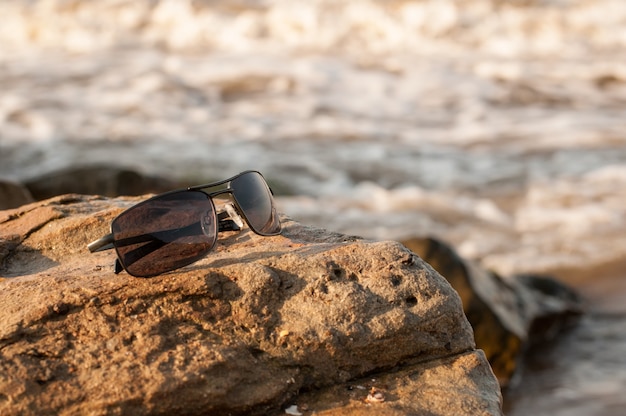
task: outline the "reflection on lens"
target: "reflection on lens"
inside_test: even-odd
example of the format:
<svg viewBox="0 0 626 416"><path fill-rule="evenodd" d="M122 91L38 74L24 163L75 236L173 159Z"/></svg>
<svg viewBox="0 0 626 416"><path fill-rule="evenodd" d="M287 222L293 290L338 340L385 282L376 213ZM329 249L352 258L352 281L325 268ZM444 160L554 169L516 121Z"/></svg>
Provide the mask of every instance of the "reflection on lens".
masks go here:
<svg viewBox="0 0 626 416"><path fill-rule="evenodd" d="M263 235L275 235L280 233L281 227L270 190L262 176L257 172L248 172L231 180L230 185L233 191L233 196L243 213L252 229L257 233Z"/></svg>
<svg viewBox="0 0 626 416"><path fill-rule="evenodd" d="M180 191L152 198L131 208L115 219L112 224L114 243L120 262L129 274L139 277L149 277L182 267L197 261L209 252L215 243L217 236L217 225L214 205L205 193L193 191Z"/></svg>

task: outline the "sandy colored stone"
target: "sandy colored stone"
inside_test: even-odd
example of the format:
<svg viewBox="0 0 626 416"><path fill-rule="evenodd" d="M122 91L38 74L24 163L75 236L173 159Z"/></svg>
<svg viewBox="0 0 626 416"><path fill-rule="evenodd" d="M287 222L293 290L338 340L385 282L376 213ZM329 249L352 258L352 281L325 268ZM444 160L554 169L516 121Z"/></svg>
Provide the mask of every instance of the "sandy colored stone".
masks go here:
<svg viewBox="0 0 626 416"><path fill-rule="evenodd" d="M399 405L440 414L454 402L463 414L500 414L501 398L497 383L483 355L475 350L472 330L463 313L459 296L441 276L404 246L394 242L373 242L304 226L285 218L283 235L263 238L250 232L224 233L214 252L196 264L149 280L113 273L114 251L90 254L85 245L108 231L111 219L139 199L66 195L0 213L0 277L0 350L0 415L74 414L267 414L296 399L299 391L319 391L373 374L389 375L389 390L398 390ZM400 391L439 385L437 394L405 395ZM349 401L338 408L319 401L319 408L337 415L353 406ZM399 369L409 371L398 379Z"/></svg>
<svg viewBox="0 0 626 416"><path fill-rule="evenodd" d="M408 364L394 370L351 381L324 389L302 394L293 401L299 412L305 415L343 416L370 415L398 416L411 415L461 415L471 413L475 415L491 415L500 413L499 403L486 395L477 394L478 388L487 391L498 391L499 387L496 380L491 377L491 371L483 352L478 350L422 363ZM374 390L383 400L368 400ZM274 416L279 416L281 412L276 412Z"/></svg>

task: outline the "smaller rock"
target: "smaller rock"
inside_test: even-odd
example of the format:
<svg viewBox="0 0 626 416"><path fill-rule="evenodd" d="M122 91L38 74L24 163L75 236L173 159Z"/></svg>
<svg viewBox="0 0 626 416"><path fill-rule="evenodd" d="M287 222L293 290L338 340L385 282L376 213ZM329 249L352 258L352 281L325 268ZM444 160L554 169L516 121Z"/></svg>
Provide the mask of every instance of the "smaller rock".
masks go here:
<svg viewBox="0 0 626 416"><path fill-rule="evenodd" d="M466 260L460 257L452 247L437 239L429 237L416 237L403 241L403 244L417 254L445 277L461 297L464 311L473 328L477 347L484 351L502 387L507 387L513 378L527 348L547 340L573 324L583 312L581 299L574 291L551 277L534 275L523 275L506 278Z"/></svg>
<svg viewBox="0 0 626 416"><path fill-rule="evenodd" d="M178 187L176 183L165 178L147 175L125 167L102 165L87 165L67 168L52 172L25 181L25 184L36 201L66 194L101 195L110 197L123 195L128 196L134 196L152 193L161 193Z"/></svg>
<svg viewBox="0 0 626 416"><path fill-rule="evenodd" d="M381 403L385 401L385 395L382 390L375 388L377 387L372 387L368 395L365 400L368 403Z"/></svg>
<svg viewBox="0 0 626 416"><path fill-rule="evenodd" d="M0 210L12 209L29 203L34 202L34 198L26 187L20 184L10 181L0 179Z"/></svg>

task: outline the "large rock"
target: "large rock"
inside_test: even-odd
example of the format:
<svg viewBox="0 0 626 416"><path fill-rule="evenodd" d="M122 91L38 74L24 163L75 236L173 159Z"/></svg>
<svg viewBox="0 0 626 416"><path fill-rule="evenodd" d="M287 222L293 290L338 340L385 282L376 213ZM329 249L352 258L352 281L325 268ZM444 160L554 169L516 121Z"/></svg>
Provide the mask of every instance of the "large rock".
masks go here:
<svg viewBox="0 0 626 416"><path fill-rule="evenodd" d="M137 279L125 274L113 274L114 252L88 253L86 244L107 232L111 218L138 200L67 195L0 213L0 325L0 415L87 414L260 414L282 412L281 408L298 403L302 413L359 414L373 408L380 414L501 414L501 391L483 353L475 348L472 330L464 315L458 295L436 271L399 243L366 241L304 226L285 218L283 235L264 238L249 232L223 234L214 252L201 261L178 271L149 279ZM350 395L342 386L353 386Z"/></svg>

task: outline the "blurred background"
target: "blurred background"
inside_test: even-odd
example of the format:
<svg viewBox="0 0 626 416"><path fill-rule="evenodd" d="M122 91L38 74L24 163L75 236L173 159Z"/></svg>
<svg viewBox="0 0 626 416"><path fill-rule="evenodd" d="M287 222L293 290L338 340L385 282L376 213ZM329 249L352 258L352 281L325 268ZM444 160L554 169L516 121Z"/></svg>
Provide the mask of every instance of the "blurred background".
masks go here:
<svg viewBox="0 0 626 416"><path fill-rule="evenodd" d="M405 239L414 236L437 236L457 248L461 255L505 275L524 272L547 273L576 288L586 300L589 310L578 326L530 360L517 386L507 393L506 412L510 415L618 415L626 405L626 244L626 3L622 0L266 0L97 0L14 0L0 2L0 179L61 189L92 189L93 181L104 181L113 193L124 193L129 171L150 179L155 191L175 185L192 185L228 177L246 169L260 169L274 188L281 211L304 223L375 239Z"/></svg>

